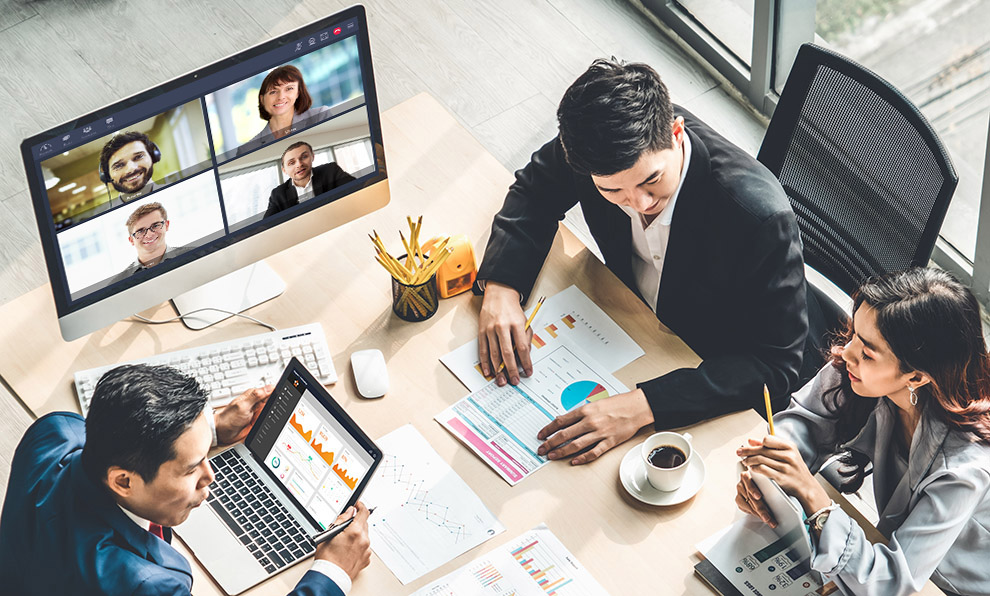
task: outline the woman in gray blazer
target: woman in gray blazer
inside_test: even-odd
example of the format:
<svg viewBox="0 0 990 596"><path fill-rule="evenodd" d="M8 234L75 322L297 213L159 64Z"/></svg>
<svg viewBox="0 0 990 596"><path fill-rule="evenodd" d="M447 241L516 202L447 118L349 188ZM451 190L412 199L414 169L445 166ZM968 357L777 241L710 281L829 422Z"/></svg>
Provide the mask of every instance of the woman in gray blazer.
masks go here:
<svg viewBox="0 0 990 596"><path fill-rule="evenodd" d="M753 441L737 450L746 468L737 487L736 502L740 509L774 523L750 477L760 473L775 480L804 507L815 550L812 566L848 594L881 594L888 596L918 592L929 578L942 589L957 594L990 594L990 428L990 364L982 332L979 305L972 293L949 274L934 269L916 268L868 280L854 295L853 322L832 351L832 359L813 380L792 396L790 407L775 417L777 435ZM852 492L861 487L868 465L872 463L874 491L879 517L878 530L888 538L888 544L871 544L859 526L830 500L813 475L832 454L841 454L842 492Z"/></svg>

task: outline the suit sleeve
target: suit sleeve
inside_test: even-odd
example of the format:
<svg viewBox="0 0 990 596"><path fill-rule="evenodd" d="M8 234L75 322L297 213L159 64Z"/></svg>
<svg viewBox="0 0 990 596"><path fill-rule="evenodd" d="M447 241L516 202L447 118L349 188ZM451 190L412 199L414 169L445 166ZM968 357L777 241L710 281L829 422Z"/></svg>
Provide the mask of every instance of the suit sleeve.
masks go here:
<svg viewBox="0 0 990 596"><path fill-rule="evenodd" d="M525 301L537 278L552 244L559 222L578 199L575 187L576 174L566 162L559 138L555 138L534 153L529 164L515 173L515 181L510 187L502 207L494 219L491 233L478 274L478 280L494 281L505 284L519 291ZM481 294L480 288L476 283L475 294Z"/></svg>
<svg viewBox="0 0 990 596"><path fill-rule="evenodd" d="M280 186L275 187L271 192L268 207L262 219L269 217L285 209L280 200L279 193Z"/></svg>
<svg viewBox="0 0 990 596"><path fill-rule="evenodd" d="M720 415L749 408L763 409L762 387L765 382L777 407L783 407L798 378L808 329L805 280L799 232L793 212L778 212L764 221L753 237L750 248L739 262L739 291L733 296L725 296L726 301L734 300L742 307L734 316L741 324L735 338L726 333L727 350L707 358L695 369L680 369L638 385L645 393L653 412L656 430L685 426Z"/></svg>
<svg viewBox="0 0 990 596"><path fill-rule="evenodd" d="M342 168L334 162L330 164L331 168L331 184L330 188L335 188L352 181L357 180L352 175L342 169Z"/></svg>
<svg viewBox="0 0 990 596"><path fill-rule="evenodd" d="M340 589L330 578L323 574L316 571L311 570L306 572L293 591L287 596L343 596L343 592Z"/></svg>

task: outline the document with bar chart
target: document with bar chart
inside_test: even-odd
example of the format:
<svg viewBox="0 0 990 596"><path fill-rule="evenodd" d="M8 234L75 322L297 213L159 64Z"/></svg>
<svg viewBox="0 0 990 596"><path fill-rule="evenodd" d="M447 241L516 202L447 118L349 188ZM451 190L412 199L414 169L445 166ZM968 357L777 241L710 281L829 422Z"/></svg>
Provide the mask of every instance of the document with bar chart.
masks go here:
<svg viewBox="0 0 990 596"><path fill-rule="evenodd" d="M544 523L495 551L466 565L458 570L416 592L410 596L601 596L609 594L565 547Z"/></svg>
<svg viewBox="0 0 990 596"><path fill-rule="evenodd" d="M437 415L435 419L473 451L510 484L514 485L547 463L548 459L536 453L541 442L537 438L538 432L557 416L582 405L628 391L628 389L579 348L568 341L561 341L553 348L540 354L541 358L534 365L534 375L521 379L520 385L499 387L495 381L491 381Z"/></svg>
<svg viewBox="0 0 990 596"><path fill-rule="evenodd" d="M551 351L563 340L580 346L610 373L616 371L644 354L643 350L600 308L574 285L547 299L533 322L532 355L534 362L540 358L542 353ZM478 356L478 344L476 338L440 358L442 362L472 392L485 386L491 379L482 374Z"/></svg>
<svg viewBox="0 0 990 596"><path fill-rule="evenodd" d="M376 442L386 455L362 498L377 507L368 522L372 549L403 584L409 583L480 544L503 532L505 528L464 481L439 455L413 426L405 425L389 433Z"/></svg>

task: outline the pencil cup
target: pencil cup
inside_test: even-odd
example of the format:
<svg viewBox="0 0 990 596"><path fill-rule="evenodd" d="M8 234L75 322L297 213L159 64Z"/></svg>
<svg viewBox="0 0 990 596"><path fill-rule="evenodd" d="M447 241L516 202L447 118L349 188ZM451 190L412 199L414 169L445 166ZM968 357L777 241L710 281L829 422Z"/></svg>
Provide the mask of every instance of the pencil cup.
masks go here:
<svg viewBox="0 0 990 596"><path fill-rule="evenodd" d="M424 321L436 313L438 306L438 288L435 274L427 282L416 285L408 285L398 281L395 277L391 277L392 291L392 310L401 319L412 322Z"/></svg>

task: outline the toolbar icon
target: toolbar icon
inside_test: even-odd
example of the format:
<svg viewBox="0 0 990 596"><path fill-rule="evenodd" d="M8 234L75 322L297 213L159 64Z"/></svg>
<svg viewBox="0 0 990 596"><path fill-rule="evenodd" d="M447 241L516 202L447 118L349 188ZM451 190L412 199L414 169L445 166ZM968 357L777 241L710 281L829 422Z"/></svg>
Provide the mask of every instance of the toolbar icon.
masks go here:
<svg viewBox="0 0 990 596"><path fill-rule="evenodd" d="M311 46L316 44L316 40L314 37L310 37L307 44Z"/></svg>
<svg viewBox="0 0 990 596"><path fill-rule="evenodd" d="M67 134L62 137L62 141L64 142L68 142L70 139L70 135Z"/></svg>
<svg viewBox="0 0 990 596"><path fill-rule="evenodd" d="M109 125L113 123L114 119L113 117L107 117L105 121L107 125Z"/></svg>
<svg viewBox="0 0 990 596"><path fill-rule="evenodd" d="M335 36L341 34L342 30L340 27L338 27L333 30L333 33Z"/></svg>
<svg viewBox="0 0 990 596"><path fill-rule="evenodd" d="M298 42L296 45L295 51L301 51L303 47L303 43L302 42Z"/></svg>
<svg viewBox="0 0 990 596"><path fill-rule="evenodd" d="M83 133L86 134L92 132L92 126L87 126L83 128Z"/></svg>
<svg viewBox="0 0 990 596"><path fill-rule="evenodd" d="M325 41L329 39L329 33L325 32L321 32L320 35L320 41Z"/></svg>
<svg viewBox="0 0 990 596"><path fill-rule="evenodd" d="M48 152L52 150L52 145L48 143L45 143L40 146L39 151L39 152L43 153Z"/></svg>

